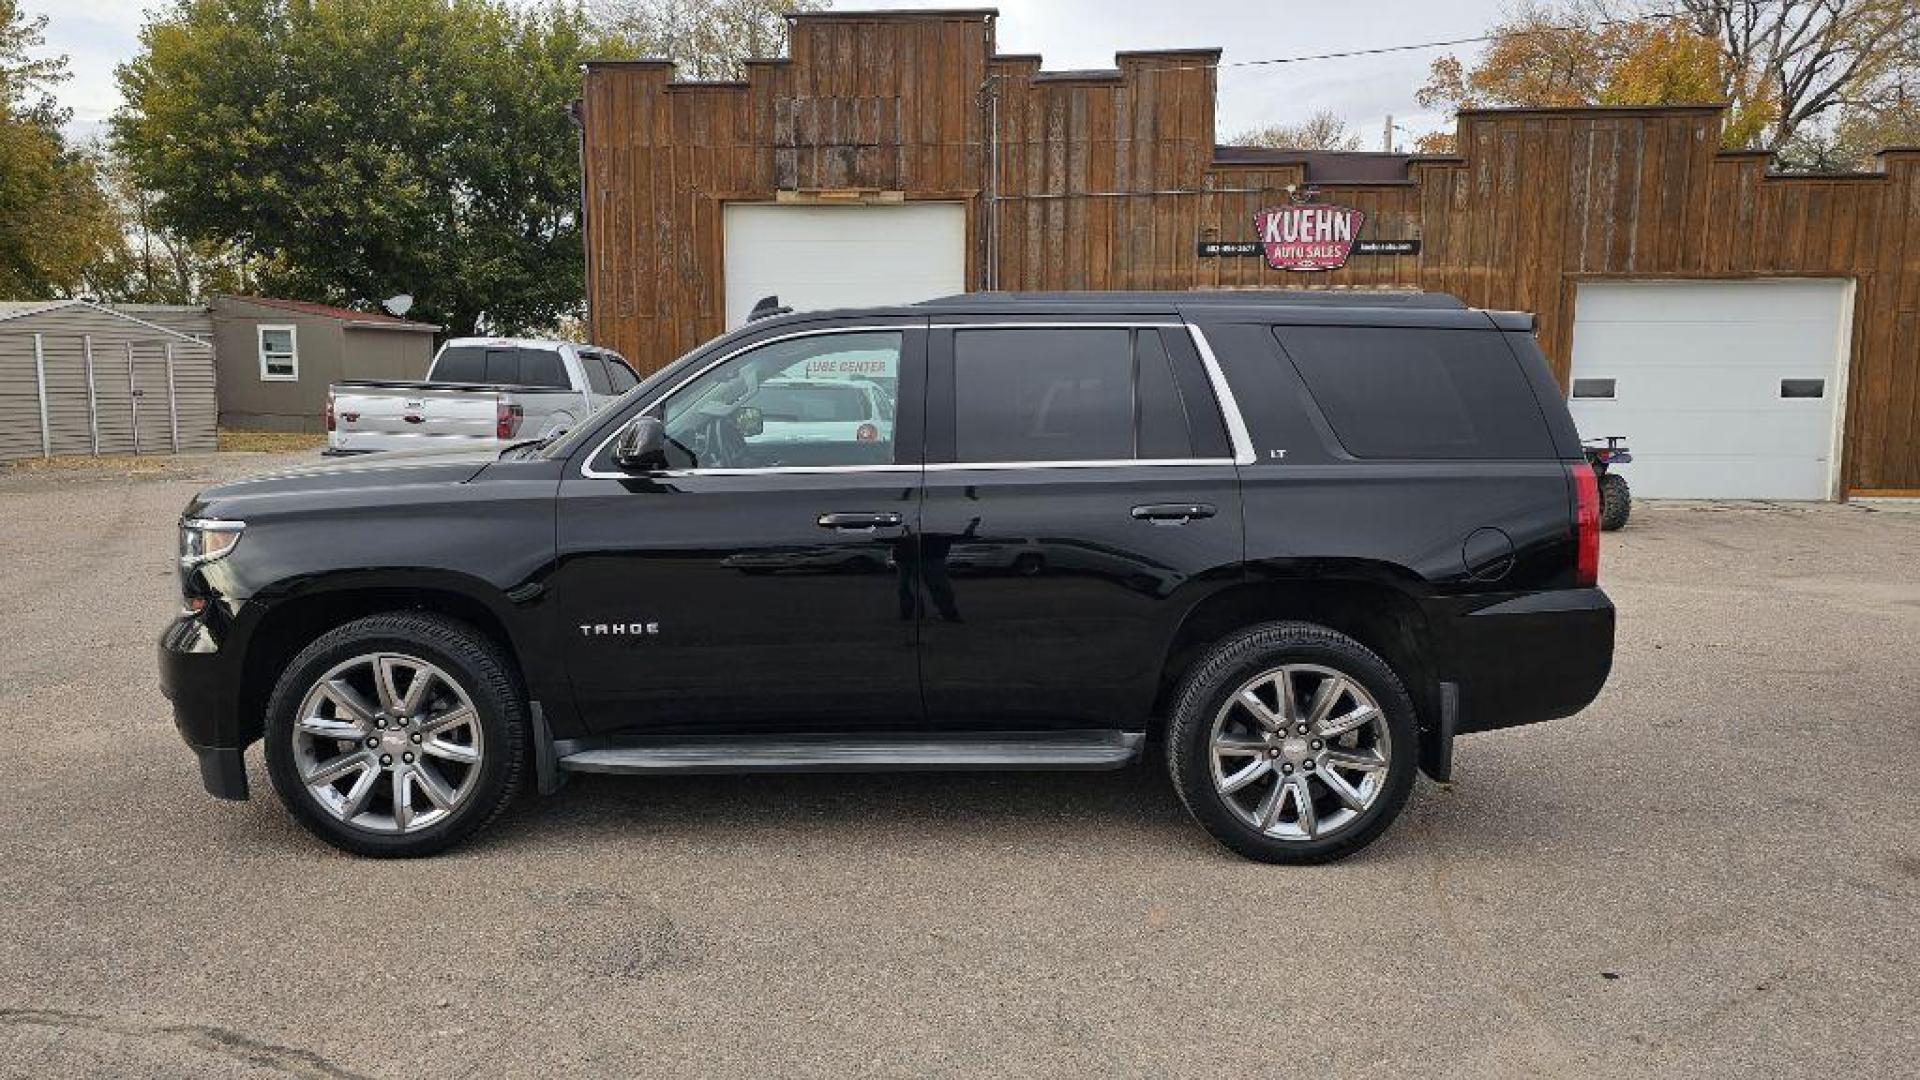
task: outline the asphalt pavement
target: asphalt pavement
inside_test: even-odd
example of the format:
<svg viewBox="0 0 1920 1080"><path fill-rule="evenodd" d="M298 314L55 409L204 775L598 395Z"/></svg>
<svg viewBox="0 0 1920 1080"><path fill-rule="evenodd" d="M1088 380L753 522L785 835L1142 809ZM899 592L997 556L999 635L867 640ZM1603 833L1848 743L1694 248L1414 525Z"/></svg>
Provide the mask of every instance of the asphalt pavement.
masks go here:
<svg viewBox="0 0 1920 1080"><path fill-rule="evenodd" d="M0 593L14 609L0 660L0 1074L26 1076L1067 1075L1890 1076L1920 1074L1920 513L1858 506L1640 504L1627 531L1605 537L1602 577L1621 609L1615 674L1595 706L1565 722L1462 738L1451 785L1421 782L1401 823L1359 858L1307 869L1260 866L1229 856L1186 819L1157 762L1113 774L633 778L583 776L449 855L421 862L363 862L321 846L280 811L253 750L254 801L235 805L206 797L155 683L154 637L174 606L174 520L196 487L276 463L263 455L222 455L144 466L0 473Z"/></svg>

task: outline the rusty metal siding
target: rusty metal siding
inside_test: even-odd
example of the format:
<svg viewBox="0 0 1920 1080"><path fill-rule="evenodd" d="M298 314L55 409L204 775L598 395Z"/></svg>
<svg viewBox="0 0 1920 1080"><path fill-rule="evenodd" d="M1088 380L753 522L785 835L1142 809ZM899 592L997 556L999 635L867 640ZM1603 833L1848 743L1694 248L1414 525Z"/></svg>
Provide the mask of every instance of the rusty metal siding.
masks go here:
<svg viewBox="0 0 1920 1080"><path fill-rule="evenodd" d="M1542 344L1564 384L1571 366L1574 289L1583 278L1829 276L1856 282L1843 471L1849 489L1920 491L1920 151L1888 153L1882 173L1844 177L1768 177L1764 156L1718 151L1722 114L1712 107L1467 112L1459 119L1460 158L1414 160L1405 183L1320 186L1321 198L1365 210L1370 237L1420 238L1419 255L1359 255L1332 273L1273 272L1258 258L1200 258L1198 241L1251 238L1253 215L1309 180L1302 166L1214 160L1215 50L1122 53L1111 71L1044 73L1039 57L995 55L990 14L954 12L816 13L795 17L791 60L749 62L743 83L677 86L666 62L589 65L584 89L588 272L592 335L651 371L724 328L721 209L727 201L867 191L969 203L968 279L976 289L1421 288L1453 292L1473 305L1536 311Z"/></svg>

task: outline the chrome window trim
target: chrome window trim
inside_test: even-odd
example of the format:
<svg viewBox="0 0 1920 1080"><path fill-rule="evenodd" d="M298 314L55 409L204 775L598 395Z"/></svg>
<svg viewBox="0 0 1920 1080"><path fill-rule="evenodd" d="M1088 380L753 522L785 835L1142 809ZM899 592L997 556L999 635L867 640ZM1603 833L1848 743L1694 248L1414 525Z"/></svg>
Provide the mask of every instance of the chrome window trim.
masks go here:
<svg viewBox="0 0 1920 1080"><path fill-rule="evenodd" d="M1216 395L1216 403L1227 425L1231 445L1234 451L1233 465L1253 465L1256 459L1251 438L1235 396L1206 337L1197 324L1189 321L1185 324L1200 356Z"/></svg>
<svg viewBox="0 0 1920 1080"><path fill-rule="evenodd" d="M805 474L987 471L1038 469L1250 465L1255 461L1251 440L1232 391L1202 331L1192 322L1109 321L1024 321L941 323L913 325L853 325L797 331L756 341L723 354L667 389L641 412L650 411L717 366L756 348L803 337L856 333L988 329L1187 329L1198 351L1227 428L1234 453L1233 458L1144 459L1109 459L991 462L946 462L915 465L787 466L752 468L670 469L641 474L593 469L592 465L611 444L625 425L618 426L586 455L579 469L582 478L623 480L650 477L733 476Z"/></svg>
<svg viewBox="0 0 1920 1080"><path fill-rule="evenodd" d="M641 411L640 415L664 404L682 389L716 367L744 353L784 341L823 335L887 332L904 334L911 330L927 328L923 323L883 325L847 325L796 331L754 341L722 354L675 383ZM592 464L619 435L626 425L617 426L583 458L580 468L580 476L591 479L632 479L639 476L746 475L792 471L866 471L909 468L918 470L919 466L855 466L777 467L762 469L703 469L665 470L644 474L593 469Z"/></svg>

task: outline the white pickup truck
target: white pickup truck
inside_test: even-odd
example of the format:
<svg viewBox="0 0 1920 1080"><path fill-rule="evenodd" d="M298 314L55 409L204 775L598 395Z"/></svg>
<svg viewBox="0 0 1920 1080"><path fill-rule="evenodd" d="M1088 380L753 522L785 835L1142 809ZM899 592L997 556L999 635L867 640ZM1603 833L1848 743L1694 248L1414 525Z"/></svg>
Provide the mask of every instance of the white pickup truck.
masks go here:
<svg viewBox="0 0 1920 1080"><path fill-rule="evenodd" d="M547 437L574 425L640 381L625 359L608 349L553 340L502 338L459 338L448 340L435 357L424 381L348 381L331 385L324 420L329 439L328 454L339 455L403 449L504 447L511 443Z"/></svg>

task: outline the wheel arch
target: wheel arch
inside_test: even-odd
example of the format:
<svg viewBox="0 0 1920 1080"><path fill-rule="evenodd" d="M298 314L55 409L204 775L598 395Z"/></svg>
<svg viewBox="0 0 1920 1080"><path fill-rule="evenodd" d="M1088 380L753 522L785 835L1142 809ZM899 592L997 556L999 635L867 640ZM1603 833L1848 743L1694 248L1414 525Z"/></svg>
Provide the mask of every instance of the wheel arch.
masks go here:
<svg viewBox="0 0 1920 1080"><path fill-rule="evenodd" d="M281 673L300 650L328 631L364 616L394 612L419 612L443 615L470 625L504 649L522 687L530 692L536 681L528 666L528 652L513 632L512 602L492 587L457 574L438 572L425 577L389 578L381 575L345 574L306 582L298 589L272 599L247 635L236 707L244 742L251 742L262 734L266 704Z"/></svg>
<svg viewBox="0 0 1920 1080"><path fill-rule="evenodd" d="M1423 741L1438 728L1442 705L1434 636L1425 613L1403 572L1377 567L1355 567L1341 573L1256 578L1223 588L1205 597L1186 614L1166 648L1152 710L1156 729L1164 727L1166 710L1184 674L1211 645L1247 627L1279 621L1299 621L1323 625L1356 640L1380 656L1401 679L1416 708Z"/></svg>

